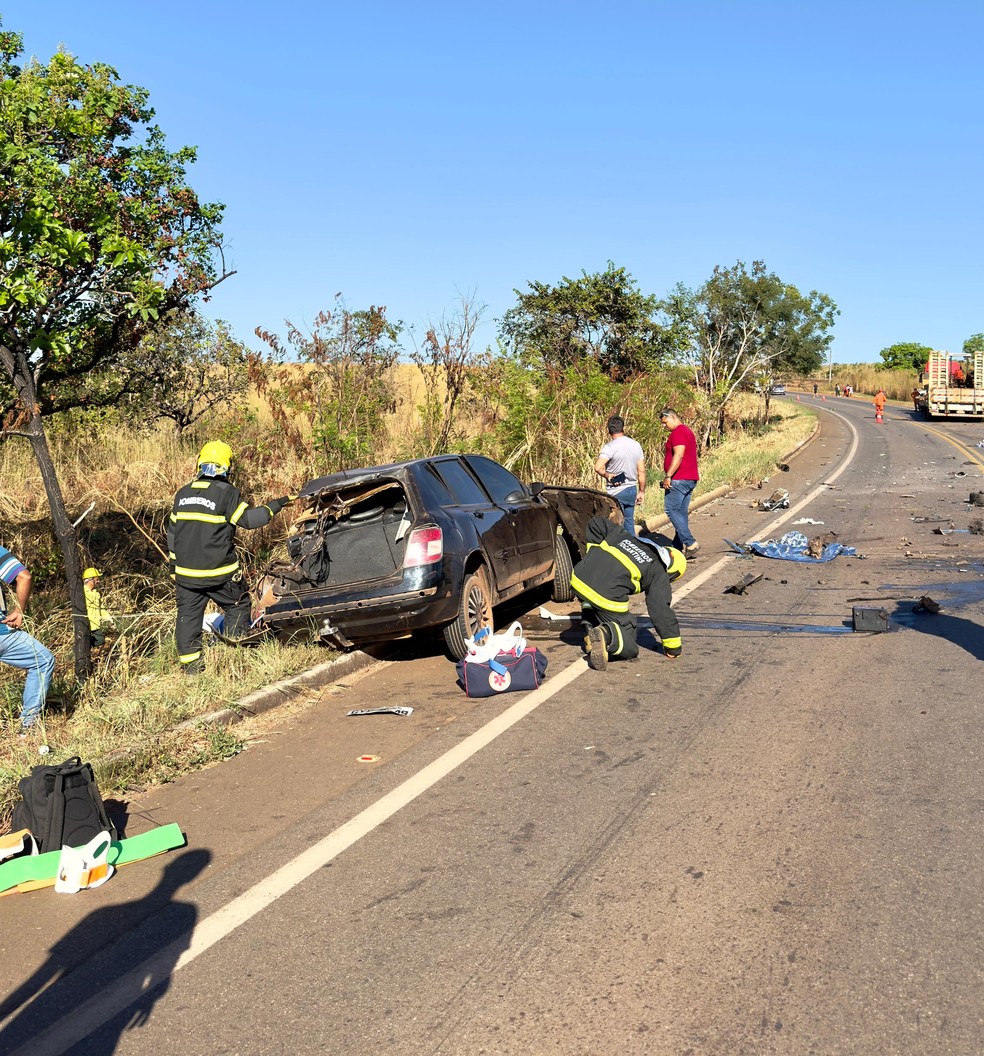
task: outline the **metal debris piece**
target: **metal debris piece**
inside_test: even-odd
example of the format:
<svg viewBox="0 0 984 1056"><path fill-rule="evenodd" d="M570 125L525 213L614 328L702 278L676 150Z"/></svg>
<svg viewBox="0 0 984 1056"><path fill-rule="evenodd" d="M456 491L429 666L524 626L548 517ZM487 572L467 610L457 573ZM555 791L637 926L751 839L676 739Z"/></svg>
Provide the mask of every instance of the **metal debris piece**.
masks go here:
<svg viewBox="0 0 984 1056"><path fill-rule="evenodd" d="M374 708L349 710L347 716L361 716L383 714L392 714L400 716L408 716L412 714L414 708L407 706L383 706Z"/></svg>
<svg viewBox="0 0 984 1056"><path fill-rule="evenodd" d="M750 573L743 577L743 579L725 589L724 593L729 593L744 596L749 588L764 578L764 574L755 575Z"/></svg>
<svg viewBox="0 0 984 1056"><path fill-rule="evenodd" d="M941 612L941 606L929 596L922 596L914 607L913 611L917 613L928 612L926 613L937 614Z"/></svg>
<svg viewBox="0 0 984 1056"><path fill-rule="evenodd" d="M968 526L968 530L970 534L980 535L984 535L984 521L978 518L976 518L970 522Z"/></svg>
<svg viewBox="0 0 984 1056"><path fill-rule="evenodd" d="M767 512L778 509L785 509L789 508L789 493L784 489L776 489L768 499L759 501L758 508Z"/></svg>
<svg viewBox="0 0 984 1056"><path fill-rule="evenodd" d="M888 631L888 612L882 608L869 608L855 606L852 611L853 631L858 632L882 633Z"/></svg>

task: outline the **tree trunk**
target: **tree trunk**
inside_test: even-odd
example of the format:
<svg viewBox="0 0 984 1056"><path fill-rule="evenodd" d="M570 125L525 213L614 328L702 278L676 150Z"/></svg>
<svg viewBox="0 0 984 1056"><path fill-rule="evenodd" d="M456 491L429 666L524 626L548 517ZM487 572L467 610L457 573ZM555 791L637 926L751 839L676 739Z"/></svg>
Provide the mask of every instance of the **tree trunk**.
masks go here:
<svg viewBox="0 0 984 1056"><path fill-rule="evenodd" d="M25 429L41 474L56 536L62 551L73 619L75 674L80 679L86 679L92 672L91 646L81 567L77 545L77 532L70 519L50 451L41 414L36 410ZM29 569L31 556L24 554Z"/></svg>

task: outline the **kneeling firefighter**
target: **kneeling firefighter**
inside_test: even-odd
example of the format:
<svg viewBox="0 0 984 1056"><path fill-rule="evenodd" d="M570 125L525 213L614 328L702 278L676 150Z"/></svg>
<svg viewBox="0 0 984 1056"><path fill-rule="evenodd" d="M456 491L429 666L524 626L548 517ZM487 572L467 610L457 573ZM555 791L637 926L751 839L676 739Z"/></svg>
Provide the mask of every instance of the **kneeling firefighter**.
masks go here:
<svg viewBox="0 0 984 1056"><path fill-rule="evenodd" d="M168 542L171 576L176 586L177 614L176 641L179 660L185 673L196 674L203 670L202 643L203 620L207 601L212 600L224 610L226 632L231 638L240 636L248 629L250 618L250 596L242 579L234 545L236 528L256 529L269 523L296 495L274 499L258 507L250 507L243 501L239 490L227 480L233 456L231 448L222 441L205 443L199 454L196 479L178 490L174 499L168 530Z"/></svg>
<svg viewBox="0 0 984 1056"><path fill-rule="evenodd" d="M573 569L571 584L582 605L582 616L589 667L604 671L609 659L631 659L639 654L636 617L629 613L629 596L645 592L647 608L655 633L662 641L664 655L675 659L682 651L679 625L671 604L672 597L670 584L685 572L687 563L683 554L675 548L661 546L647 535L634 536L604 517L595 515L588 523L586 530L587 554Z"/></svg>

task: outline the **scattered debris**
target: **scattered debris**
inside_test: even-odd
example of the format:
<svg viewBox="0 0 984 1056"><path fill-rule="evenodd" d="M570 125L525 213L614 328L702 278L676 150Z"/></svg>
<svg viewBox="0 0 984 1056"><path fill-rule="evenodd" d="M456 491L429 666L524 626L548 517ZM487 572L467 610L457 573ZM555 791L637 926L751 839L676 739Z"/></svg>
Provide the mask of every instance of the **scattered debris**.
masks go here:
<svg viewBox="0 0 984 1056"><path fill-rule="evenodd" d="M984 506L984 493L980 492L971 492L969 498L969 504L977 506Z"/></svg>
<svg viewBox="0 0 984 1056"><path fill-rule="evenodd" d="M750 573L744 576L742 580L726 588L724 593L729 593L737 595L744 596L749 588L760 581L764 578L764 574L755 575Z"/></svg>
<svg viewBox="0 0 984 1056"><path fill-rule="evenodd" d="M780 471L784 472L788 472L790 468L788 464L784 463L777 463L777 467Z"/></svg>
<svg viewBox="0 0 984 1056"><path fill-rule="evenodd" d="M937 614L941 612L941 606L929 596L922 596L914 607L913 612L917 613L921 613L925 612L933 614Z"/></svg>
<svg viewBox="0 0 984 1056"><path fill-rule="evenodd" d="M852 617L853 631L858 632L882 633L888 630L888 612L882 608L868 608L855 606L852 610Z"/></svg>
<svg viewBox="0 0 984 1056"><path fill-rule="evenodd" d="M804 517L790 523L794 525L806 524L817 525L823 525L825 522L811 518Z"/></svg>
<svg viewBox="0 0 984 1056"><path fill-rule="evenodd" d="M984 521L978 518L971 521L970 522L967 529L970 534L980 535L984 535Z"/></svg>
<svg viewBox="0 0 984 1056"><path fill-rule="evenodd" d="M753 505L762 510L768 512L773 510L789 508L789 493L784 489L776 489L767 500L757 500Z"/></svg>
<svg viewBox="0 0 984 1056"><path fill-rule="evenodd" d="M842 554L849 556L856 556L856 549L832 540L836 533L832 532L813 541L822 543L822 548L817 556L808 551L811 543L802 532L788 532L779 539L763 542L749 542L749 547L758 555L767 557L804 563L827 562Z"/></svg>

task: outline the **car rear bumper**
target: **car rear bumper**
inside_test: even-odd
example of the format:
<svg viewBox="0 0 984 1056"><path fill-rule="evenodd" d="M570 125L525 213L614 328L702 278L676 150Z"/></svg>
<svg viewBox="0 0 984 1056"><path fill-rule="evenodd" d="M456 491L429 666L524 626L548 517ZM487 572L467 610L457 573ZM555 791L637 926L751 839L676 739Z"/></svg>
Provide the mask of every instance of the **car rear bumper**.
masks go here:
<svg viewBox="0 0 984 1056"><path fill-rule="evenodd" d="M278 633L294 634L305 631L313 638L334 639L343 645L345 638L352 642L385 640L418 630L441 626L455 618L459 601L444 582L408 590L381 593L320 591L314 590L282 599L267 607L264 616L265 623Z"/></svg>

